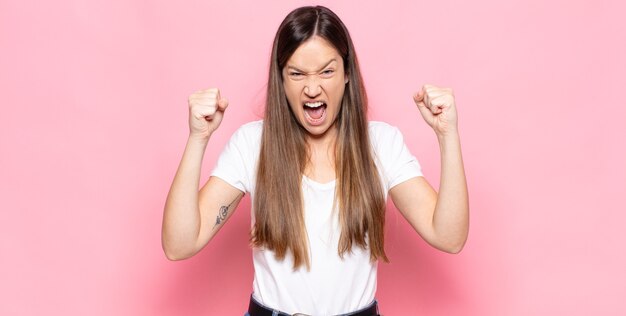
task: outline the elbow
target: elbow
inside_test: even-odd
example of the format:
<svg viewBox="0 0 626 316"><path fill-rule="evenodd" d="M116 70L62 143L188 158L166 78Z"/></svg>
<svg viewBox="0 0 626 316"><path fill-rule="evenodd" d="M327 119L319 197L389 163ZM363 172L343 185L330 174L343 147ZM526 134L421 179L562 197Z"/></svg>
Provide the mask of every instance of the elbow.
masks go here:
<svg viewBox="0 0 626 316"><path fill-rule="evenodd" d="M469 232L469 223L465 222L465 224L461 225L457 228L455 228L450 231L446 231L440 234L436 234L439 247L436 247L444 252L451 254L459 254L463 249L467 241Z"/></svg>
<svg viewBox="0 0 626 316"><path fill-rule="evenodd" d="M164 251L166 258L171 261L178 261L183 260L188 258L188 257L169 251Z"/></svg>
<svg viewBox="0 0 626 316"><path fill-rule="evenodd" d="M459 254L463 248L463 246L451 245L442 245L438 247L434 247L441 251L450 254Z"/></svg>
<svg viewBox="0 0 626 316"><path fill-rule="evenodd" d="M439 248L443 251L450 254L459 254L462 250L464 247L467 240L465 237L463 240L448 244L445 247Z"/></svg>
<svg viewBox="0 0 626 316"><path fill-rule="evenodd" d="M459 254L463 249L467 240L467 236L462 237L453 238L445 239L441 239L435 244L433 246L443 252L451 254Z"/></svg>
<svg viewBox="0 0 626 316"><path fill-rule="evenodd" d="M191 257L195 254L195 252L189 251L184 251L175 247L169 246L164 242L162 244L163 251L167 259L171 261L179 261L187 259Z"/></svg>
<svg viewBox="0 0 626 316"><path fill-rule="evenodd" d="M183 260L182 256L169 247L164 243L162 244L162 248L166 258L171 261L176 261Z"/></svg>
<svg viewBox="0 0 626 316"><path fill-rule="evenodd" d="M171 261L179 261L187 259L193 256L194 256L195 253L189 253L172 251L168 251L164 249L164 252L167 259Z"/></svg>
<svg viewBox="0 0 626 316"><path fill-rule="evenodd" d="M462 251L463 247L463 245L459 246L457 246L448 248L445 250L444 251L450 254L458 254Z"/></svg>

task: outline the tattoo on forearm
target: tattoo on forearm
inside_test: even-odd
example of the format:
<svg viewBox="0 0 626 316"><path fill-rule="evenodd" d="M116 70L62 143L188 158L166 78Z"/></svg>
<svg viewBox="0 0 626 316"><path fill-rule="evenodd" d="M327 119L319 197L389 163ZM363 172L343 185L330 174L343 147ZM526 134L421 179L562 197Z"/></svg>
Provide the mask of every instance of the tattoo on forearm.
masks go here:
<svg viewBox="0 0 626 316"><path fill-rule="evenodd" d="M220 224L224 222L228 214L228 212L232 204L245 194L243 193L237 196L230 204L225 206L221 206L217 216L214 228L218 226Z"/></svg>

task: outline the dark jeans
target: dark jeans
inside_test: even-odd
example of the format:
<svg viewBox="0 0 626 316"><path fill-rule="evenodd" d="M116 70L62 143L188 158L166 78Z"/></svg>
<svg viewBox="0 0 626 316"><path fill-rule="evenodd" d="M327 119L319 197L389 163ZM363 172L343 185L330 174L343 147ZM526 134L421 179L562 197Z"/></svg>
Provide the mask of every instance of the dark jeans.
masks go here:
<svg viewBox="0 0 626 316"><path fill-rule="evenodd" d="M377 303L376 299L370 303L370 304L365 307L361 309L350 313L337 315L335 316L349 316L360 311L368 308ZM258 304L263 306L273 311L272 316L278 316L281 312L277 310L275 310L269 307L263 305L259 302L257 302ZM251 315L247 312L243 315L245 316L249 316ZM251 299L253 299L252 296ZM287 313L282 313L285 314Z"/></svg>

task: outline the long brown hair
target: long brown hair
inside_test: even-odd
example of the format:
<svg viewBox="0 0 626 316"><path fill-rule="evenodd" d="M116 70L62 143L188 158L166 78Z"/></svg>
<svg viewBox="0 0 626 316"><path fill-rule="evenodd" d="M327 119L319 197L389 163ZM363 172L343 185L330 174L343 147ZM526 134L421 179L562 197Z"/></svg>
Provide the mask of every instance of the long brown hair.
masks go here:
<svg viewBox="0 0 626 316"><path fill-rule="evenodd" d="M339 257L351 251L354 244L365 249L369 246L371 262L379 259L388 260L384 250L384 234L385 204L383 191L369 141L367 115L367 99L353 44L347 29L338 17L329 9L321 6L298 8L287 15L277 31L273 44L270 65L266 104L254 202L255 221L251 239L253 246L274 250L277 260L283 260L289 251L293 254L294 270L304 264L310 270L309 250L304 217L304 206L301 189L302 176L308 161L309 153L305 138L306 132L300 125L290 109L283 86L282 70L293 53L300 45L314 36L319 36L330 42L343 58L345 72L348 79L340 110L335 123L337 128L337 139L335 143L335 164L336 182L335 203L338 207L341 230L338 249Z"/></svg>

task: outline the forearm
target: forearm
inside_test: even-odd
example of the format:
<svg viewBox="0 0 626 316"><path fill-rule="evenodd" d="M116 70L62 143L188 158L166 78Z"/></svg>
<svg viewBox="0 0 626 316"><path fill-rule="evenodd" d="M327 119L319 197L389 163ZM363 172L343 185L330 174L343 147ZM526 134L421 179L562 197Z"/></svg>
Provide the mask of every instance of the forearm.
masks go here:
<svg viewBox="0 0 626 316"><path fill-rule="evenodd" d="M205 150L208 142L208 138L204 139L190 136L188 140L179 166L170 189L166 202L164 212L162 232L162 245L166 255L170 258L174 258L182 256L186 256L193 251L197 242L201 224L201 217L199 209L198 194L201 166Z"/></svg>
<svg viewBox="0 0 626 316"><path fill-rule="evenodd" d="M449 133L444 136L438 136L441 154L441 174L439 192L433 216L433 228L440 241L449 249L454 252L460 251L464 244L467 238L469 227L469 208L467 186L462 158L460 140L458 132Z"/></svg>

